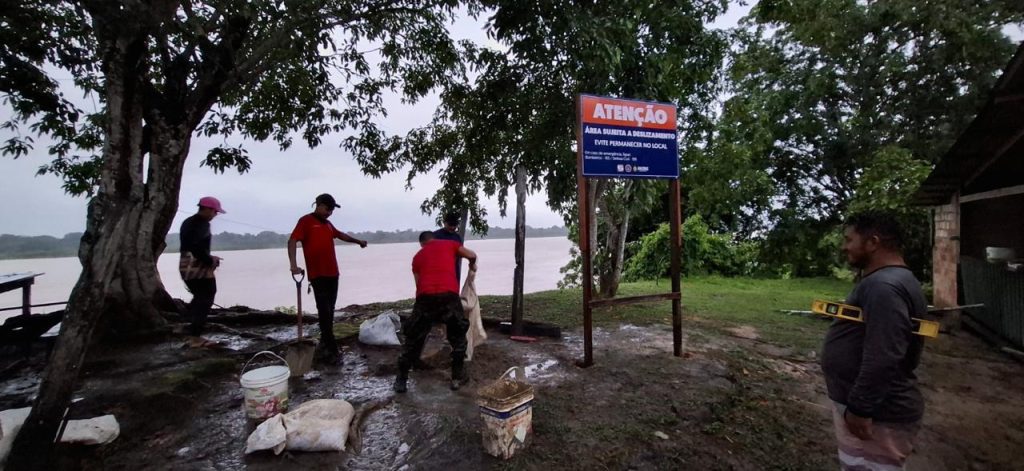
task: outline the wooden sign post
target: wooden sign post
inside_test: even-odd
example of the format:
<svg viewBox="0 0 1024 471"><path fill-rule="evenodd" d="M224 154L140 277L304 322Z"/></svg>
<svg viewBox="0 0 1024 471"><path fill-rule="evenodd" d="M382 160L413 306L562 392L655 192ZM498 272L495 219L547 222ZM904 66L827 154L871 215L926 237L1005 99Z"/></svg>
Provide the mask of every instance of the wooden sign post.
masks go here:
<svg viewBox="0 0 1024 471"><path fill-rule="evenodd" d="M682 322L680 282L681 235L680 230L681 218L676 108L674 104L612 98L587 95L579 95L577 102L577 167L579 222L579 245L582 259L584 348L584 359L578 364L584 368L593 365L593 308L671 299L673 315L673 354L678 357L682 356ZM590 178L641 178L670 180L671 270L672 293L597 300L593 300L593 274L588 193Z"/></svg>

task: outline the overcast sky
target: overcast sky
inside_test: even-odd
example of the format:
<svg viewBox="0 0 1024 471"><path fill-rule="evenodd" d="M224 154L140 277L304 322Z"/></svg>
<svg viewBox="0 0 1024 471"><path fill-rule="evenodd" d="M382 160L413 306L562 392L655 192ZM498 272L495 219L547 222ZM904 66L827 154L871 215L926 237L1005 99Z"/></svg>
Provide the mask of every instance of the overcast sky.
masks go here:
<svg viewBox="0 0 1024 471"><path fill-rule="evenodd" d="M342 205L332 219L341 230L356 231L431 228L434 216L422 215L419 209L421 202L432 195L440 184L436 175L418 177L411 190L405 190L405 172L388 175L378 180L364 176L350 155L337 147L341 137L327 138L320 147L310 150L299 141L290 149L281 153L275 144L228 140L231 145L244 144L253 160L253 167L245 176L233 171L220 175L198 165L208 149L221 142L221 138L196 137L193 142L191 155L184 172L178 215L171 232L176 232L181 220L193 211L199 197L210 195L219 197L228 213L213 222L215 232L258 232L262 230L289 232L299 216L308 212L315 196L323 191L333 194ZM37 146L29 155L16 160L0 156L0 234L33 235L60 235L84 230L86 199L69 197L60 189L61 179L51 175L35 176L36 169L48 161L44 139L37 139ZM391 133L401 133L428 122L438 102L437 97L430 97L413 106L401 104L396 95L388 98L389 116L380 122ZM544 194L534 194L527 199L527 224L537 228L563 224L562 218L546 207ZM464 17L451 26L454 36L488 44L482 22ZM734 6L712 26L718 28L732 27L749 10L749 6ZM511 227L514 223L514 204L505 220L498 218L497 202L488 203L488 223L493 226ZM10 110L0 104L0 120L8 120ZM10 131L2 130L0 140L10 138ZM80 94L70 90L69 98Z"/></svg>
<svg viewBox="0 0 1024 471"><path fill-rule="evenodd" d="M196 137L184 172L178 215L171 232L176 232L182 219L193 212L198 198L208 195L219 197L228 213L213 222L215 232L258 232L262 230L290 232L297 218L309 211L315 195L324 192L332 193L342 206L331 218L340 229L352 231L432 228L434 217L420 213L420 203L434 193L440 184L436 174L418 177L409 191L405 189L405 173L401 172L374 179L363 175L351 155L339 148L340 137L328 138L317 149L308 149L299 138L293 147L281 153L275 144L228 139L228 144L245 144L253 161L252 169L244 176L232 171L219 175L199 164L208 149L222 142L221 138ZM45 139L39 138L34 150L20 159L0 158L0 234L33 235L61 235L84 230L87 199L69 197L60 188L61 180L53 175L35 176L36 169L48 161ZM403 105L396 95L387 98L390 115L380 121L383 128L393 133L402 133L428 122L439 100L434 95L415 105ZM562 218L547 208L544 194L533 194L527 200L527 225L543 227L563 224ZM470 39L482 44L490 43L483 30L484 21L462 18L452 25L452 34L459 39ZM488 223L493 226L511 227L514 223L514 200L507 219L499 218L496 200L488 203ZM740 7L715 24L720 27L733 26L747 8ZM0 121L9 118L11 112L0 104ZM92 109L91 100L81 100L84 109ZM70 89L68 96L76 99L81 93ZM10 131L0 131L0 139L8 139Z"/></svg>

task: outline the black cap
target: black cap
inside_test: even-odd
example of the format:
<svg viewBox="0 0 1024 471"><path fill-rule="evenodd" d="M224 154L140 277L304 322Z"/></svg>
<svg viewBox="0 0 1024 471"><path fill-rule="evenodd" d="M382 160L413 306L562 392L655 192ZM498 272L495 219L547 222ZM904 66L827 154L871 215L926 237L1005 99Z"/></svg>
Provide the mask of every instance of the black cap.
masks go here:
<svg viewBox="0 0 1024 471"><path fill-rule="evenodd" d="M460 218L458 214L454 212L449 212L444 215L443 222L448 225L457 226L460 222Z"/></svg>
<svg viewBox="0 0 1024 471"><path fill-rule="evenodd" d="M322 204L329 207L333 209L336 208L340 208L341 206L337 204L335 198L329 194L325 193L316 197L315 204Z"/></svg>

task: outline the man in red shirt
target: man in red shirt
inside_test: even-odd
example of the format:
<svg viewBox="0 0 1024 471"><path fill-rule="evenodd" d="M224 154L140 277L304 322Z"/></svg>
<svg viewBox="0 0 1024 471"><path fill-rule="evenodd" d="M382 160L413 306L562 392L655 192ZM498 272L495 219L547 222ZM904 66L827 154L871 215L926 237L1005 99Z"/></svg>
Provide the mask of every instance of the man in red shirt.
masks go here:
<svg viewBox="0 0 1024 471"><path fill-rule="evenodd" d="M322 194L316 197L314 211L300 218L288 241L288 254L292 274L300 274L305 271L296 264L296 248L298 243L302 244L303 254L310 284L313 290L318 313L321 336L314 358L321 363L336 365L340 363L340 355L333 332L334 314L338 291L339 272L334 243L334 238L360 245L361 249L367 246L367 241L354 238L336 229L328 220L335 209L340 207L330 194Z"/></svg>
<svg viewBox="0 0 1024 471"><path fill-rule="evenodd" d="M460 256L469 260L471 272L476 270L477 254L455 241L435 239L431 232L422 232L419 237L421 249L413 258L412 269L416 285L416 296L412 315L403 322L402 330L405 339L399 361L399 372L394 384L394 391L401 393L406 392L409 371L419 359L429 332L435 322L443 322L446 326L448 341L452 348L452 366L451 389L457 390L467 377L464 367L469 322L465 317L461 301L458 293L459 289L455 268L456 257Z"/></svg>

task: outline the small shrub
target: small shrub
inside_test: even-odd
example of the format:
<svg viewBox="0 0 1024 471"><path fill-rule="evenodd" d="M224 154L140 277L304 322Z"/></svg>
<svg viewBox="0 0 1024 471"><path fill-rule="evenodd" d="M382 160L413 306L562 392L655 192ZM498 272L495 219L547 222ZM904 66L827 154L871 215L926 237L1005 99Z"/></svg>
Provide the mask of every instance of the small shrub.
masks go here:
<svg viewBox="0 0 1024 471"><path fill-rule="evenodd" d="M691 216L682 224L683 242L682 249L681 272L684 276L711 274L727 276L747 276L758 272L758 244L752 241L736 241L731 234L713 234L708 226L700 216ZM655 279L670 275L670 225L662 224L655 230L633 243L629 250L633 255L627 260L624 272L624 280L630 281Z"/></svg>

